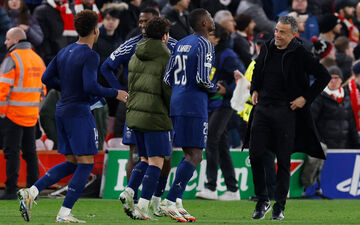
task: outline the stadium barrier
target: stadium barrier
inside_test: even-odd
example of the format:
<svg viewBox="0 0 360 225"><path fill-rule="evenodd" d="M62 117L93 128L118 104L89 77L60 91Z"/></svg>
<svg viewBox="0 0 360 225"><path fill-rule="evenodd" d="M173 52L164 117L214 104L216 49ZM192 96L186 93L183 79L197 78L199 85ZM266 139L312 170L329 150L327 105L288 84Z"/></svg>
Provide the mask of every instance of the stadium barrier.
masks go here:
<svg viewBox="0 0 360 225"><path fill-rule="evenodd" d="M331 198L339 198L360 199L360 150L350 150L341 149L337 150L327 150L327 159L325 162L321 176L321 187L325 196ZM115 149L113 148L106 151L99 151L99 154L95 156L94 174L102 174L103 177L101 186L100 195L105 198L112 199L117 199L119 195L126 185L126 165L129 153L126 145ZM232 155L237 178L239 181L240 194L242 199L247 199L253 195L253 189L252 174L247 151L242 152L237 149L231 149L231 155ZM300 153L292 154L291 167L291 180L289 197L294 198L301 196L303 188L300 183L300 177L302 168L306 155ZM204 159L201 164L197 169L188 185L184 194L184 198L188 199L195 198L195 193L203 188L206 181L205 170L206 172L206 159L204 153ZM37 151L39 160L39 168L40 176L43 176L50 168L59 163L65 161L65 157L55 151ZM177 165L182 157L182 151L175 149L173 153L173 166L166 187L166 191L168 191L173 180ZM0 149L0 188L5 187L6 176L5 169L5 161L3 152ZM21 158L18 185L20 188L26 185L26 162ZM219 196L226 190L226 187L220 170L219 169L217 187ZM57 183L54 187L60 187L66 185L72 176L68 176ZM311 196L315 191L315 185L307 190L306 195Z"/></svg>
<svg viewBox="0 0 360 225"><path fill-rule="evenodd" d="M119 195L124 189L127 183L126 174L126 165L128 160L129 152L126 146L118 148L111 148L106 151L104 159L104 164L103 175L100 193L101 197L108 199L117 199ZM241 199L249 199L249 197L254 196L254 191L252 175L248 152L237 149L232 149L231 154L239 187ZM302 193L303 189L300 183L300 172L306 155L302 153L296 153L292 155L291 166L291 180L289 197L300 197ZM206 157L204 151L204 159L195 171L193 176L187 186L183 198L186 199L195 199L195 193L203 189L206 181ZM177 166L183 156L183 152L179 149L173 149L172 166L166 186L165 193L169 190L174 178ZM226 186L220 168L218 172L217 186L218 194L220 195L226 191Z"/></svg>

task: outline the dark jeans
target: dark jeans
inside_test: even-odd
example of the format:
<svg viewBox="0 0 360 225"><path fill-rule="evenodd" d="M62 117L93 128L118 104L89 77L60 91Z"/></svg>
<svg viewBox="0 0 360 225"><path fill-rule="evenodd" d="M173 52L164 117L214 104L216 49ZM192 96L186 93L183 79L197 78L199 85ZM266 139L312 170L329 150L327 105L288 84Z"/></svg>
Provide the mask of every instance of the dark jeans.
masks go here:
<svg viewBox="0 0 360 225"><path fill-rule="evenodd" d="M2 139L3 145L3 149L6 161L6 176L7 176L5 192L10 193L15 193L17 190L18 173L20 165L20 148L22 151L22 158L26 161L27 167L27 187L29 187L35 183L39 176L38 159L36 151L35 140L35 126L31 127L24 127L16 124L7 118L0 118L0 134Z"/></svg>
<svg viewBox="0 0 360 225"><path fill-rule="evenodd" d="M266 176L265 167L267 151L270 149L274 152L277 158L278 168L276 179L275 200L279 208L284 209L289 188L290 180L290 157L294 147L295 133L295 112L291 110L289 106L267 106L257 105L255 109L253 120L251 127L250 140L250 160L252 168L255 193L261 202L269 200L269 197L266 186Z"/></svg>
<svg viewBox="0 0 360 225"><path fill-rule="evenodd" d="M209 115L208 134L206 150L206 155L207 165L206 170L208 183L204 186L212 191L216 191L217 181L217 174L219 164L223 174L227 188L230 191L234 192L238 190L233 163L231 157L229 149L228 136L227 129L227 125L232 115L233 111L230 107L222 107L215 111L210 113Z"/></svg>

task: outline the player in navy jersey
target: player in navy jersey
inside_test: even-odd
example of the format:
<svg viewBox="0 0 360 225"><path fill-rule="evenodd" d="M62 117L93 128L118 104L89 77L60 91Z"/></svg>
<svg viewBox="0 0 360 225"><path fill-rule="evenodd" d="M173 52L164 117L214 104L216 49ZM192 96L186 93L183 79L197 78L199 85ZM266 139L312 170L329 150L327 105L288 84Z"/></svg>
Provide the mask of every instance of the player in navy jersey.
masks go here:
<svg viewBox="0 0 360 225"><path fill-rule="evenodd" d="M53 167L40 179L30 188L22 189L17 193L20 201L20 210L25 220L29 221L32 204L40 191L57 182L64 177L73 174L68 186L68 190L62 206L56 218L56 222L65 223L84 223L85 221L76 219L70 212L73 206L82 193L94 164L94 156L98 151L97 149L98 135L93 115L90 110L91 105L103 97L115 97L121 101L126 102L128 96L127 92L111 88L104 88L97 83L97 69L100 61L99 56L96 52L91 49L93 45L97 40L99 33L99 29L97 25L98 19L98 15L94 12L90 10L84 10L76 15L74 21L75 28L79 35L79 40L75 43L69 45L60 51L49 64L43 75L42 80L48 87L61 91L61 97L56 106L56 110L55 117L59 143L58 144L58 152L65 155L66 161Z"/></svg>
<svg viewBox="0 0 360 225"><path fill-rule="evenodd" d="M178 41L171 56L164 79L164 82L172 87L172 94L170 106L170 115L172 118L175 134L173 144L175 146L182 147L184 152L184 157L178 165L174 181L166 198L163 205L160 207L163 212L172 218L180 222L195 221L195 218L182 208L176 207L176 203L181 201L182 195L196 167L202 161L202 151L206 144L208 124L208 95L214 94L224 87L219 84L215 84L211 82L209 77L214 61L214 48L208 39L209 33L216 28L209 12L203 9L194 9L190 15L190 24L195 32L194 35L190 35Z"/></svg>
<svg viewBox="0 0 360 225"><path fill-rule="evenodd" d="M145 29L148 21L154 17L159 17L159 12L152 8L146 8L141 11L139 18L139 27L142 33L130 39L124 43L111 54L106 60L101 67L101 71L107 80L110 85L115 88L121 88L119 83L115 78L114 71L123 64L124 67L124 71L127 80L128 70L128 64L131 58L135 51L137 44L143 37L145 33ZM127 180L129 181L131 173L135 166L139 161L136 145L134 132L129 128L127 126L125 121L123 136L123 144L129 145L130 147L129 159L127 165L126 172L127 170ZM165 189L167 178L171 168L171 157L167 156L163 167L161 175L159 179L159 184L157 189L151 201L151 206L154 211L154 215L161 216L158 209L161 200L161 196ZM170 51L172 52L174 47L177 42L174 38L169 37L167 45ZM136 170L145 174L146 168L137 168ZM137 191L136 189L134 197L137 201Z"/></svg>

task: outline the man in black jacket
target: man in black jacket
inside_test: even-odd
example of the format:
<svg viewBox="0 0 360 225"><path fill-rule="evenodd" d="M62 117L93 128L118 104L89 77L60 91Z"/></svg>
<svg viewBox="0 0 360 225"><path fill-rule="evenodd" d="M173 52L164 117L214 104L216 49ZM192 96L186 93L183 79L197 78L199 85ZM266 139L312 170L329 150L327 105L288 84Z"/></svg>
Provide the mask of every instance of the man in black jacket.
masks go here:
<svg viewBox="0 0 360 225"><path fill-rule="evenodd" d="M167 5L162 9L161 13L165 18L169 19L172 25L171 24L170 32L170 36L177 40L179 40L191 34L192 34L192 30L190 26L190 24L188 20L189 18L189 14L187 10L189 6L190 2L190 0L170 0L168 5Z"/></svg>
<svg viewBox="0 0 360 225"><path fill-rule="evenodd" d="M255 193L258 199L252 219L263 219L271 208L266 186L263 159L265 150L270 149L276 154L278 164L277 179L275 194L275 202L271 220L283 220L285 205L290 182L290 156L293 151L304 151L314 157L326 159L316 135L309 108L312 101L324 88L330 80L330 76L324 67L308 52L304 48L299 40L294 36L297 32L297 21L291 16L282 16L277 23L274 34L275 38L264 44L256 61L256 65L253 74L251 86L252 101L255 106L252 112L252 120L250 126L250 137L249 152L253 175ZM309 74L316 76L316 81L309 87Z"/></svg>

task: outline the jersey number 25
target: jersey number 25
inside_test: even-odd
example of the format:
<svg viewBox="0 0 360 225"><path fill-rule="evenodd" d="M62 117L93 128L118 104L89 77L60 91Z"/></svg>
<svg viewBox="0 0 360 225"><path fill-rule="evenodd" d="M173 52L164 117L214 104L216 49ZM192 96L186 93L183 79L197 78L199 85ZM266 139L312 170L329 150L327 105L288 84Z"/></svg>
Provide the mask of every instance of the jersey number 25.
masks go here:
<svg viewBox="0 0 360 225"><path fill-rule="evenodd" d="M174 81L175 85L186 85L187 81L186 74L186 65L187 55L176 55L175 59L176 63L178 66L176 70L174 72Z"/></svg>

